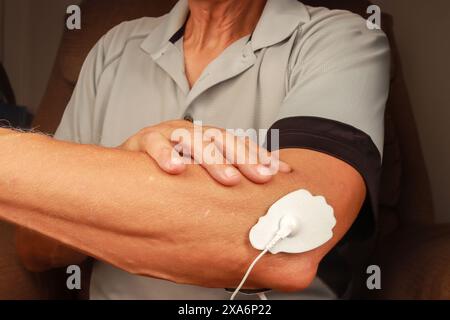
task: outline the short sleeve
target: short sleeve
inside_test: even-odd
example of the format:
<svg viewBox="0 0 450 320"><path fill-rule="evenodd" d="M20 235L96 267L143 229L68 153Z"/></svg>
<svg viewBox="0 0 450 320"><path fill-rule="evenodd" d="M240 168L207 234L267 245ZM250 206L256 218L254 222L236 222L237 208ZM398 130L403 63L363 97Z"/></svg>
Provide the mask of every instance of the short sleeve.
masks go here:
<svg viewBox="0 0 450 320"><path fill-rule="evenodd" d="M54 136L55 139L73 142L87 144L95 143L94 110L98 84L103 70L104 59L103 44L103 37L91 50L83 64L78 80L73 93L64 113L60 124Z"/></svg>
<svg viewBox="0 0 450 320"><path fill-rule="evenodd" d="M364 20L358 16L342 11L331 11L326 15L305 28L299 36L299 42L293 53L288 82L288 92L281 106L277 120L270 129L279 129L279 148L306 148L329 154L350 164L359 172L364 179L368 190L368 197L359 218L358 224L371 228L378 209L378 193L384 138L384 113L390 85L390 52L387 38L382 31L368 29ZM365 228L364 234L373 233Z"/></svg>

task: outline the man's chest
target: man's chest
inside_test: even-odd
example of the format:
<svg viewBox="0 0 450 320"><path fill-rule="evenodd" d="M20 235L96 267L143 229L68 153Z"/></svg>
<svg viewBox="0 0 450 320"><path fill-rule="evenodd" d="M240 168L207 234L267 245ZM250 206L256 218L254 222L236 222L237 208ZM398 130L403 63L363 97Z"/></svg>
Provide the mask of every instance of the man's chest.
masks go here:
<svg viewBox="0 0 450 320"><path fill-rule="evenodd" d="M262 52L258 55L251 53L239 55L241 49L218 58L206 67L191 89L188 83L183 59L176 47L160 57L150 57L146 55L126 53L114 65L104 71L98 87L95 110L95 123L101 133L100 144L107 146L116 146L141 129L165 121L188 117L207 125L230 129L255 129L268 128L275 120L287 91L287 62L277 61L273 53Z"/></svg>

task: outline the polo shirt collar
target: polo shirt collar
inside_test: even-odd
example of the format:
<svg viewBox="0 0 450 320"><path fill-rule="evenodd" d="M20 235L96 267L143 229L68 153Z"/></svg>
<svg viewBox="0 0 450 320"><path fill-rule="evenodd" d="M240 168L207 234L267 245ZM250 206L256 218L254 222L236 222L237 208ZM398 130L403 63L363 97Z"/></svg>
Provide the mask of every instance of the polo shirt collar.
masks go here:
<svg viewBox="0 0 450 320"><path fill-rule="evenodd" d="M254 51L256 51L263 48L272 46L286 39L301 25L309 21L310 17L306 7L300 2L296 0L268 0L265 8L253 34L252 39L252 46Z"/></svg>
<svg viewBox="0 0 450 320"><path fill-rule="evenodd" d="M162 17L163 21L145 38L141 45L141 48L148 53L154 55L166 47L172 37L184 26L186 21L188 17L189 11L188 0L180 0L174 7L166 16Z"/></svg>
<svg viewBox="0 0 450 320"><path fill-rule="evenodd" d="M302 24L306 23L310 18L308 11L304 5L296 0L268 0L265 8L253 34L252 39L252 47L254 51L277 44L287 38ZM154 55L167 46L174 34L178 32L184 25L188 16L189 12L188 0L180 0L171 11L147 38L141 43L141 48L148 53Z"/></svg>

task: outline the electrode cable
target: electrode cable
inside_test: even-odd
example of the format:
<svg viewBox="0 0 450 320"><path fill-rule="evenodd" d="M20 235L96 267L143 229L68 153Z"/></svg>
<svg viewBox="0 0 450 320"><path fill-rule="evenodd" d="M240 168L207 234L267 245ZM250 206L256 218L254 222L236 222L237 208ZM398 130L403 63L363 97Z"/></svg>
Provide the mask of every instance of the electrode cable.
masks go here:
<svg viewBox="0 0 450 320"><path fill-rule="evenodd" d="M296 219L289 214L281 219L279 229L275 235L265 248L252 262L240 283L231 296L230 300L234 300L237 295L244 285L247 280L253 269L262 257L270 250L280 241L286 238L299 228ZM267 300L266 294L258 294L261 300Z"/></svg>

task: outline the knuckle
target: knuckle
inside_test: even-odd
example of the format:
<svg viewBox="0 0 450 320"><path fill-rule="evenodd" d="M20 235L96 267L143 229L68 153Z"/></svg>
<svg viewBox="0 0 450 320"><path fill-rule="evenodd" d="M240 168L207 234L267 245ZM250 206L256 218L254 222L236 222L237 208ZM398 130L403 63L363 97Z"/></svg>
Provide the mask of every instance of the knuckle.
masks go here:
<svg viewBox="0 0 450 320"><path fill-rule="evenodd" d="M142 136L141 141L141 145L144 147L149 147L156 139L161 138L161 136L159 132L153 131L148 131Z"/></svg>
<svg viewBox="0 0 450 320"><path fill-rule="evenodd" d="M148 131L144 136L145 139L148 140L155 139L160 137L160 133L156 131L150 130L152 131Z"/></svg>

